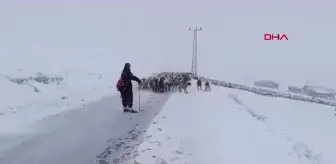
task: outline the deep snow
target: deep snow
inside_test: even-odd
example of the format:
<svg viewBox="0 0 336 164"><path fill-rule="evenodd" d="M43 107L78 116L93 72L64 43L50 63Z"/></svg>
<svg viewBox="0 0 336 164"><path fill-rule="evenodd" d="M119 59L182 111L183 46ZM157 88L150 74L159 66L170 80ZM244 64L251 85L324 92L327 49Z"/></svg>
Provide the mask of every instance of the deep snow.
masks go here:
<svg viewBox="0 0 336 164"><path fill-rule="evenodd" d="M42 118L48 115L56 114L66 110L78 107L100 99L105 96L116 94L115 83L122 67L119 69L111 69L104 72L96 72L85 69L79 70L74 69L66 71L61 69L56 75L62 76L65 80L57 84L53 83L49 84L43 84L33 81L29 81L29 83L39 88L40 92L35 92L31 86L27 85L19 85L10 81L4 77L0 79L3 92L0 93L1 100L0 105L0 133L6 133L20 131L20 126ZM7 75L13 78L27 78L34 75L38 72L26 72L24 68L22 71Z"/></svg>
<svg viewBox="0 0 336 164"><path fill-rule="evenodd" d="M139 154L135 161L145 164L155 163L165 161L168 163L179 163L183 164L188 163L194 164L215 163L229 163L240 164L251 163L266 164L270 163L279 164L285 163L290 164L304 163L305 164L333 164L336 160L333 154L336 154L333 138L335 138L336 132L332 127L336 122L331 108L329 107L302 102L265 97L242 91L224 88L219 88L215 87L211 92L197 92L194 86L188 95L177 93L170 99L161 112L153 121L146 135L145 140L138 150Z"/></svg>

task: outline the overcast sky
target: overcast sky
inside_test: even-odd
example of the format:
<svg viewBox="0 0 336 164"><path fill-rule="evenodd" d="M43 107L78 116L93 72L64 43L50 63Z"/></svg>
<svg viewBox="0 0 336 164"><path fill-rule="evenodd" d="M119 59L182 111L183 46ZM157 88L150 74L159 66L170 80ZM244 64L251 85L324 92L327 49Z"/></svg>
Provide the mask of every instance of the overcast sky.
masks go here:
<svg viewBox="0 0 336 164"><path fill-rule="evenodd" d="M336 35L336 1L328 0L187 0L136 0L84 1L74 0L70 2L63 0L46 1L18 0L7 1L1 0L0 9L0 58L2 63L14 57L27 58L39 58L42 62L44 58L71 58L75 61L90 59L95 59L98 66L100 61L116 60L122 62L129 61L133 63L133 70L145 62L151 69L155 68L159 71L189 71L191 66L192 44L193 34L187 29L197 26L203 27L203 31L199 33L199 65L198 69L199 74L229 81L250 82L255 79L273 79L285 84L301 85L307 80L317 84L327 85L336 88L336 56L335 52L336 46L334 39ZM263 41L263 33L285 33L288 37L289 41Z"/></svg>

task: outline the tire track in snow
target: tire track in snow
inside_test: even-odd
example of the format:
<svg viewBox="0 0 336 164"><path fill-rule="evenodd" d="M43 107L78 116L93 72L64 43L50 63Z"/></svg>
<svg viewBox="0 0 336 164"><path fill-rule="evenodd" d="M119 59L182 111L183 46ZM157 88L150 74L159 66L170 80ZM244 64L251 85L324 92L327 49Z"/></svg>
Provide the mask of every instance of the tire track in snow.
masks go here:
<svg viewBox="0 0 336 164"><path fill-rule="evenodd" d="M267 118L266 116L259 114L253 111L254 110L250 108L243 103L236 95L232 94L230 94L229 92L228 97L232 99L239 105L243 106L248 113L253 117L263 122L265 122Z"/></svg>
<svg viewBox="0 0 336 164"><path fill-rule="evenodd" d="M286 140L292 144L292 151L287 154L290 156L296 154L300 160L304 162L304 163L315 164L323 164L322 159L322 155L319 153L314 152L312 149L310 149L306 143L300 142L293 139L290 135L284 134L284 131L274 129L267 121L269 119L265 116L257 113L252 109L245 104L243 102L237 95L230 93L228 95L229 99L230 98L239 105L243 106L246 111L253 117L262 122L267 126L272 128L274 130L273 131L281 133L286 139Z"/></svg>

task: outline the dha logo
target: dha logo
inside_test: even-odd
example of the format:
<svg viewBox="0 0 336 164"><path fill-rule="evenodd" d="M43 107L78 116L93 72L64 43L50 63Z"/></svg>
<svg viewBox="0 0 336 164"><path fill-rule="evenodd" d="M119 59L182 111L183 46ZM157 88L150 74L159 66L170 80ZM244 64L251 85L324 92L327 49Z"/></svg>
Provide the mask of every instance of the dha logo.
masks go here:
<svg viewBox="0 0 336 164"><path fill-rule="evenodd" d="M274 39L279 40L289 40L286 34L264 34L264 40L272 40L273 42Z"/></svg>

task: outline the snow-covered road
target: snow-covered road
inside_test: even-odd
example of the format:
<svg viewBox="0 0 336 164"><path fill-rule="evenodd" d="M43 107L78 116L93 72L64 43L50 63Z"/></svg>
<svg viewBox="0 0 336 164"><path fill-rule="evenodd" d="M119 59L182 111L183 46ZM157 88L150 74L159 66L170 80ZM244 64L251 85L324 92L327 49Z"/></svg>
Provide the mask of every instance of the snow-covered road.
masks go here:
<svg viewBox="0 0 336 164"><path fill-rule="evenodd" d="M97 164L132 164L136 162L143 164L172 163L182 164L227 163L244 164L248 163L255 164L298 164L333 164L336 159L333 154L336 154L334 141L336 131L332 128L336 123L331 107L292 100L272 98L234 89L224 88L213 86L211 93L197 91L194 83L187 94L176 92L171 92L167 94L158 94L145 91L141 91L141 112L137 114L125 113L121 111L119 95L108 97L85 106L49 116L32 124L29 129L21 133L11 133L0 136L0 164ZM135 90L135 107L138 103L138 92Z"/></svg>
<svg viewBox="0 0 336 164"><path fill-rule="evenodd" d="M17 135L5 136L0 137L0 142L3 150L0 153L0 164L53 164L96 163L95 159L99 158L101 162L108 159L112 152L105 148L110 147L117 141L122 142L118 138L128 139L133 133L139 133L137 137L141 137L141 133L145 131L157 113L161 110L163 105L169 98L171 94L164 94L154 95L148 92L141 92L141 107L144 111L138 114L126 114L121 112L119 95L112 97L107 97L101 100L80 108L71 110L52 116L47 117L44 119L35 123L34 129L37 130L30 133ZM119 151L125 151L117 149L113 154L113 158L119 158L115 156ZM136 107L138 101L134 101ZM135 92L135 98L138 96ZM137 140L128 140L134 142Z"/></svg>

